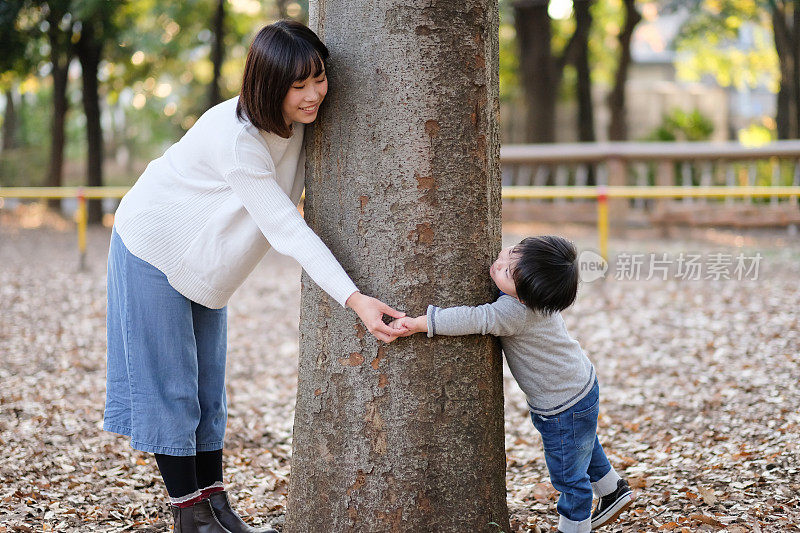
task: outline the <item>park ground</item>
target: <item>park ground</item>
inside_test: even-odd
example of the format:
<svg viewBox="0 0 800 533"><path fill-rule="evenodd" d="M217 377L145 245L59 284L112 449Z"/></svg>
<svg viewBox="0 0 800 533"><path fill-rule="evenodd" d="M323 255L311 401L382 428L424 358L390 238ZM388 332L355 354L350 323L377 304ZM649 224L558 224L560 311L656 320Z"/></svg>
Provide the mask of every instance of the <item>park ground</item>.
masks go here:
<svg viewBox="0 0 800 533"><path fill-rule="evenodd" d="M635 505L606 532L723 531L732 533L800 531L800 325L797 312L800 299L800 240L781 231L737 232L698 230L677 232L668 239L648 230L630 231L626 239L611 239L611 258L645 258L640 280L629 270L610 268L606 280L582 284L577 305L563 314L569 328L593 360L601 383L600 437L612 462L637 491ZM156 467L149 455L132 451L123 438L101 431L105 370L105 260L110 230L101 227L90 230L87 269L79 272L74 226L31 207L0 213L0 531L164 531L171 521ZM251 523L282 525L290 467L291 435L297 375L300 268L292 261L271 252L231 301L229 309L228 428L225 456L226 483L242 512ZM505 411L508 501L513 531L555 532L555 494L548 481L539 438L528 418L524 397L505 370ZM595 246L593 227L562 224L557 226L506 223L503 240L510 245L522 235L557 232L590 249ZM719 276L720 255L751 258L761 254L758 271ZM680 256L697 254L712 279L690 280L676 275ZM647 252L672 262L669 273L647 279Z"/></svg>

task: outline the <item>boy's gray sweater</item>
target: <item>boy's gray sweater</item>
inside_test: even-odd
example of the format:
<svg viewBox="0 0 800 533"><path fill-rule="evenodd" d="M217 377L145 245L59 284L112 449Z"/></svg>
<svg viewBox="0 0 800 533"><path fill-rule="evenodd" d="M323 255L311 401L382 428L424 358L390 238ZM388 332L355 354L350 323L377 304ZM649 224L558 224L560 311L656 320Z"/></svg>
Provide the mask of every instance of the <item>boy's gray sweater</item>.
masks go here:
<svg viewBox="0 0 800 533"><path fill-rule="evenodd" d="M595 380L595 369L577 342L570 337L560 313L545 315L532 310L511 296L502 295L497 301L475 307L468 306L441 308L430 305L427 310L428 337L435 335L446 335L491 334L499 337L510 369L515 379L527 397L530 409L535 413L544 416L551 416L567 409L582 399L591 389Z"/></svg>

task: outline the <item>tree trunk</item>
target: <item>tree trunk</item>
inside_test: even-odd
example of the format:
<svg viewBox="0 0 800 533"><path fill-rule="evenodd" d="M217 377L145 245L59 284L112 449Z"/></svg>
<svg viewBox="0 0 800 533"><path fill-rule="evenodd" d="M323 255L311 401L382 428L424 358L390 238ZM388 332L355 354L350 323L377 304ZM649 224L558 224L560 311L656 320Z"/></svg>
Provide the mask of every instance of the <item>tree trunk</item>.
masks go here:
<svg viewBox="0 0 800 533"><path fill-rule="evenodd" d="M589 63L588 43L589 33L592 23L592 17L590 12L591 0L578 0L573 3L576 22L575 30L577 41L574 64L577 72L577 88L578 110L577 125L579 141L586 142L592 142L596 141L594 126L591 75Z"/></svg>
<svg viewBox="0 0 800 533"><path fill-rule="evenodd" d="M792 55L793 76L792 79L792 105L794 109L794 121L795 127L792 138L800 138L800 6L796 2L792 2L793 18L793 22L791 31Z"/></svg>
<svg viewBox="0 0 800 533"><path fill-rule="evenodd" d="M18 129L17 112L15 104L14 95L15 91L10 88L5 91L6 102L6 106L3 125L3 134L2 151L12 150L17 147L17 133Z"/></svg>
<svg viewBox="0 0 800 533"><path fill-rule="evenodd" d="M549 1L545 0L521 0L513 3L516 33L519 51L519 71L524 91L526 107L526 142L539 143L555 142L555 109L558 91L557 75L552 55L550 18L547 11Z"/></svg>
<svg viewBox="0 0 800 533"><path fill-rule="evenodd" d="M287 19L289 18L288 14L287 7L289 0L276 0L276 6L278 10L279 18L282 19Z"/></svg>
<svg viewBox="0 0 800 533"><path fill-rule="evenodd" d="M61 187L63 183L63 171L65 138L65 124L69 103L67 97L68 72L71 54L68 34L65 41L64 32L58 28L58 24L62 17L54 14L55 16L48 17L49 26L48 33L50 45L53 85L53 111L51 125L51 143L47 185L53 187ZM61 199L52 199L48 202L51 208L61 210Z"/></svg>
<svg viewBox="0 0 800 533"><path fill-rule="evenodd" d="M589 35L592 23L592 18L590 10L592 4L591 0L579 0L573 3L576 22L575 36L577 40L574 63L577 74L577 90L578 110L577 121L578 139L582 142L596 142L592 93L591 72L589 61ZM586 185L596 185L596 171L594 165L587 165Z"/></svg>
<svg viewBox="0 0 800 533"><path fill-rule="evenodd" d="M608 97L608 102L610 114L610 122L608 130L608 136L610 141L620 141L627 140L628 135L625 96L625 87L628 75L628 70L631 60L631 53L630 46L633 33L636 26L642 18L635 5L635 0L624 0L626 14L624 27L619 36L620 54L619 62L615 77L615 82L612 90Z"/></svg>
<svg viewBox="0 0 800 533"><path fill-rule="evenodd" d="M377 296L413 315L424 314L429 303L445 306L485 303L497 295L487 271L501 245L498 106L498 16L496 0L403 2L399 0L353 0L311 3L311 24L332 51L329 66L331 90L319 121L307 133L306 217L364 293ZM343 309L303 274L299 373L286 532L353 531L463 532L509 530L505 491L502 367L497 341L488 336L426 338L422 334L387 345L377 343L351 311Z"/></svg>
<svg viewBox="0 0 800 533"><path fill-rule="evenodd" d="M213 78L211 83L209 97L209 107L212 107L222 101L220 86L221 80L221 71L224 53L224 29L225 7L225 0L218 0L213 26L214 43L212 49Z"/></svg>
<svg viewBox="0 0 800 533"><path fill-rule="evenodd" d="M793 15L792 18L793 21L790 35L792 62L793 69L792 82L793 89L792 96L792 104L794 112L794 119L795 129L793 133L793 138L800 138L800 7L793 1L792 6Z"/></svg>
<svg viewBox="0 0 800 533"><path fill-rule="evenodd" d="M515 16L515 25L519 50L520 72L525 95L527 115L526 120L526 132L527 142L540 143L555 142L556 107L565 65L578 61L581 35L579 30L585 30L584 39L588 39L588 27L584 18L582 26L576 29L559 57L553 55L551 41L551 21L548 11L549 0L518 0L513 4ZM587 23L591 24L590 16Z"/></svg>
<svg viewBox="0 0 800 533"><path fill-rule="evenodd" d="M794 64L791 39L784 9L776 4L772 11L773 32L776 51L779 61L779 71L781 76L776 105L776 123L778 139L789 139L795 136L797 129L797 124L794 111L795 107L796 89L794 83Z"/></svg>
<svg viewBox="0 0 800 533"><path fill-rule="evenodd" d="M82 69L82 98L84 110L86 116L87 154L87 186L102 186L103 182L102 168L103 156L103 138L100 117L98 78L98 70L102 49L102 42L96 38L95 29L91 21L82 21L81 37L75 45ZM88 223L98 224L102 222L102 208L99 200L89 200L88 205Z"/></svg>

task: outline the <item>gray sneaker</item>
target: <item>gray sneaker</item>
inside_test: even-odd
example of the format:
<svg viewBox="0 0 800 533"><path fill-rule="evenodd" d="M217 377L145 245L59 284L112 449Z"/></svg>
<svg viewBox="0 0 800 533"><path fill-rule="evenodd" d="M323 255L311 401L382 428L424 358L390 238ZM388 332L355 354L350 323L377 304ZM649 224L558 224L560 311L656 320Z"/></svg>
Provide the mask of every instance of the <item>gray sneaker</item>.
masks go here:
<svg viewBox="0 0 800 533"><path fill-rule="evenodd" d="M632 504L633 498L633 494L628 484L624 479L619 479L616 490L610 494L600 498L591 517L591 526L593 530L610 523L617 519L620 514Z"/></svg>

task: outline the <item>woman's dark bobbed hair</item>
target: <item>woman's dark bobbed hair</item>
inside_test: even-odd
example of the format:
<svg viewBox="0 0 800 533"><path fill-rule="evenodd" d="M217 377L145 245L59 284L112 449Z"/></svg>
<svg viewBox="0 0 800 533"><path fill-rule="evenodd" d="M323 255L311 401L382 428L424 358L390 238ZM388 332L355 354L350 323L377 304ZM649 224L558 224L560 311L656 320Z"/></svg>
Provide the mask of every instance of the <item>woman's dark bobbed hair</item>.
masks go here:
<svg viewBox="0 0 800 533"><path fill-rule="evenodd" d="M241 120L247 119L260 130L274 133L283 137L289 137L292 133L290 127L286 125L282 112L282 102L294 82L322 74L329 54L328 50L313 31L299 22L288 20L282 20L262 28L255 37L249 49L243 76L242 87L237 106L237 117Z"/></svg>

